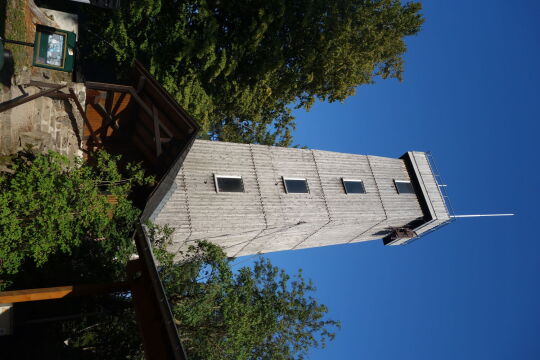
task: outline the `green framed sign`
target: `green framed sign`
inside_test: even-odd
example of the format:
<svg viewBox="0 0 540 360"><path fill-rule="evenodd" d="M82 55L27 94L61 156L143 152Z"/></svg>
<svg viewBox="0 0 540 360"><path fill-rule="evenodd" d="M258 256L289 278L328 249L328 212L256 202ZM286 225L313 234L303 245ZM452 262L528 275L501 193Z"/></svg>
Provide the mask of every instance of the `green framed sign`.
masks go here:
<svg viewBox="0 0 540 360"><path fill-rule="evenodd" d="M50 27L40 26L36 28L36 34L34 46L33 66L47 68L67 72L72 72L74 65L74 51L76 43L76 34L72 32L67 31Z"/></svg>

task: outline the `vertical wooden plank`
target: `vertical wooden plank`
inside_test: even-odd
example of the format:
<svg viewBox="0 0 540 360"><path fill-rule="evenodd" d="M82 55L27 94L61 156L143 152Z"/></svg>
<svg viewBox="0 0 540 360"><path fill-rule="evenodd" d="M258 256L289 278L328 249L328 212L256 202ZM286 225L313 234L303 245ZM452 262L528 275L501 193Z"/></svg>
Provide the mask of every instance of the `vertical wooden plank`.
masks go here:
<svg viewBox="0 0 540 360"><path fill-rule="evenodd" d="M105 109L108 114L110 114L112 109L113 102L114 100L115 94L113 91L109 90L107 92L106 90L105 103Z"/></svg>
<svg viewBox="0 0 540 360"><path fill-rule="evenodd" d="M96 146L97 145L101 143L96 136L87 116L85 111L82 107L81 103L79 101L77 96L72 88L68 88L72 98L73 99L80 114L89 130L90 134L90 135L95 142Z"/></svg>
<svg viewBox="0 0 540 360"><path fill-rule="evenodd" d="M153 121L154 127L154 139L156 150L156 154L158 158L161 154L162 150L161 144L160 127L160 126L157 108L153 105L152 106Z"/></svg>
<svg viewBox="0 0 540 360"><path fill-rule="evenodd" d="M139 76L138 82L137 85L136 92L139 93L143 90L145 83L145 77L143 76Z"/></svg>
<svg viewBox="0 0 540 360"><path fill-rule="evenodd" d="M115 94L115 102L114 107L111 111L110 114L112 118L116 118L116 115L120 109L121 106L124 105L124 100L126 97L127 93L120 93L118 97L116 95L118 94Z"/></svg>

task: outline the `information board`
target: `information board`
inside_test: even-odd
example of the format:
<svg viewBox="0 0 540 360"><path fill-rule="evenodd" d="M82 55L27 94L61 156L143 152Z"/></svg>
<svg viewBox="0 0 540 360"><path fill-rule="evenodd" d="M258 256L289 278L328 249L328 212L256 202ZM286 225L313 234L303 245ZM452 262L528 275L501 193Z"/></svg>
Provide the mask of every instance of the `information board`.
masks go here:
<svg viewBox="0 0 540 360"><path fill-rule="evenodd" d="M48 68L61 71L69 72L73 71L74 59L74 50L76 42L76 36L73 32L47 27L38 27L36 30L36 35L34 49L33 66Z"/></svg>

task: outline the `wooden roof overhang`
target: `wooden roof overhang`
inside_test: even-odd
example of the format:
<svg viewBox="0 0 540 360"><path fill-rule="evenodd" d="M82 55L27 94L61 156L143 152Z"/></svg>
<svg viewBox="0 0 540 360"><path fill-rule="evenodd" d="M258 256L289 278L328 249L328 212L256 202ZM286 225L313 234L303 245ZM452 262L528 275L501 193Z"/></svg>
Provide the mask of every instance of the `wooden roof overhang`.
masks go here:
<svg viewBox="0 0 540 360"><path fill-rule="evenodd" d="M178 334L172 311L157 269L157 265L153 254L150 241L141 223L139 223L134 234L134 239L140 259L136 262L128 263L128 273L132 278L131 292L133 296L134 303L143 343L145 358L150 360L157 359L187 360L187 356ZM140 277L140 281L137 281L137 273Z"/></svg>
<svg viewBox="0 0 540 360"><path fill-rule="evenodd" d="M193 143L200 128L197 123L156 80L139 61L135 61L132 72L131 85L120 85L91 82L85 82L86 88L105 92L105 107L96 106L97 110L104 118L101 129L91 130L90 139L98 144L102 140L91 134L107 135L107 127L116 124L119 130L125 125L129 134L129 147L111 148L121 154L137 148L139 153L128 156L129 160L143 159L147 169L152 170L157 176L158 182L147 200L134 237L140 259L136 266L132 266L127 272L134 274L141 271L143 281L131 288L144 342L145 354L148 359L159 359L164 358L185 359L186 355L179 338L170 306L157 270L156 264L144 226L148 216L164 199L174 183L174 179ZM118 111L121 107L120 103L129 97L128 124L124 124ZM112 141L126 139L123 135L115 139L113 135Z"/></svg>
<svg viewBox="0 0 540 360"><path fill-rule="evenodd" d="M94 96L91 101L87 103L87 116L97 116L100 122L88 121L86 150L91 151L95 149L103 148L114 154L121 154L129 161L142 159L145 167L160 178L171 166L175 160L178 153L190 147L199 130L199 125L156 80L144 67L139 61L135 61L132 72L131 85L123 85L93 82L86 82L87 94L92 91L98 92L100 96Z"/></svg>

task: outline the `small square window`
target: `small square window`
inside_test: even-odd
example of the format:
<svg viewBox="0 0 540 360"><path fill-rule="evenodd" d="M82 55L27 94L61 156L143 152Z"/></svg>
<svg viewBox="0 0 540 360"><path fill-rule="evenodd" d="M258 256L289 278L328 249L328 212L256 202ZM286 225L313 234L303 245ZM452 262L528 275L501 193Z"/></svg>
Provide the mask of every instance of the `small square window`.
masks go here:
<svg viewBox="0 0 540 360"><path fill-rule="evenodd" d="M364 185L362 180L350 179L348 179L342 178L342 180L346 195L347 194L361 194L366 193Z"/></svg>
<svg viewBox="0 0 540 360"><path fill-rule="evenodd" d="M309 188L307 182L308 181L304 178L287 178L283 177L284 186L287 193L309 193Z"/></svg>
<svg viewBox="0 0 540 360"><path fill-rule="evenodd" d="M244 188L243 181L241 176L234 176L214 175L215 184L217 192L244 192Z"/></svg>
<svg viewBox="0 0 540 360"><path fill-rule="evenodd" d="M415 193L414 188L411 183L410 181L396 180L394 180L397 192L400 194L413 194Z"/></svg>

